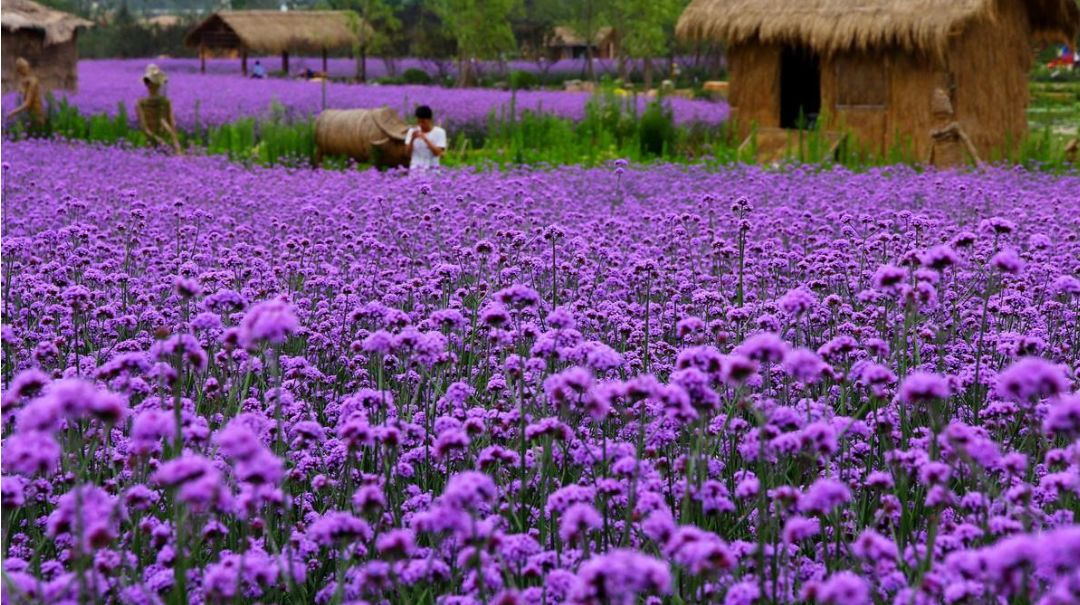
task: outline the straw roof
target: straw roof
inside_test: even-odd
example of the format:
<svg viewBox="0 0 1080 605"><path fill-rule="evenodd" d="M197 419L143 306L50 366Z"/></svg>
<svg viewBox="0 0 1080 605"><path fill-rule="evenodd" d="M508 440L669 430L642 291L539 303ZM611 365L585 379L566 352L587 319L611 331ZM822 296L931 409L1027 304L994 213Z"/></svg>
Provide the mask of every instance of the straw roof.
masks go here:
<svg viewBox="0 0 1080 605"><path fill-rule="evenodd" d="M29 0L2 0L0 7L0 23L4 31L13 32L27 30L43 32L45 39L45 44L50 45L67 42L73 37L78 29L93 26L91 22L71 14L48 8Z"/></svg>
<svg viewBox="0 0 1080 605"><path fill-rule="evenodd" d="M164 14L142 19L140 22L150 26L155 26L165 28L174 27L180 25L184 22L184 16L173 14Z"/></svg>
<svg viewBox="0 0 1080 605"><path fill-rule="evenodd" d="M251 51L273 54L289 51L317 52L324 49L347 48L359 43L358 35L349 24L359 18L352 11L292 11L252 10L248 11L220 11L210 16L190 31L185 38L185 44L189 47L197 47L202 43L209 47L246 48Z"/></svg>
<svg viewBox="0 0 1080 605"><path fill-rule="evenodd" d="M949 36L976 19L994 19L999 0L693 0L681 16L677 28L679 37L694 39L722 39L732 44L754 41L765 43L802 43L824 54L845 50L892 46L905 50L942 54L947 47ZM1075 0L1019 0L1025 6L1036 35L1042 39L1074 39L1080 29L1080 11Z"/></svg>
<svg viewBox="0 0 1080 605"><path fill-rule="evenodd" d="M584 37L580 35L572 28L568 26L555 26L547 41L547 46L552 47L582 47L586 46ZM607 40L613 33L613 29L608 26L601 26L596 32L594 36L594 44L601 44Z"/></svg>

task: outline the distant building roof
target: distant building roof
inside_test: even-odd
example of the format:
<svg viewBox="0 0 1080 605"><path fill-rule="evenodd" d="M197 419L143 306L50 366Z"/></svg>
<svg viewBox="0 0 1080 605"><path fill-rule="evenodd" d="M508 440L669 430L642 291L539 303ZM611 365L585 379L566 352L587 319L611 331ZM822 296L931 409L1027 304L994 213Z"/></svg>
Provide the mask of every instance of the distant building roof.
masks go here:
<svg viewBox="0 0 1080 605"><path fill-rule="evenodd" d="M162 14L143 19L142 22L148 25L156 26L165 28L168 27L174 27L180 25L184 22L184 17L180 15L170 14Z"/></svg>
<svg viewBox="0 0 1080 605"><path fill-rule="evenodd" d="M546 45L549 47L584 47L586 44L584 38L577 33L574 29L568 26L556 26L547 40ZM598 29L594 37L594 45L601 44L611 36L613 31L611 27L605 26Z"/></svg>

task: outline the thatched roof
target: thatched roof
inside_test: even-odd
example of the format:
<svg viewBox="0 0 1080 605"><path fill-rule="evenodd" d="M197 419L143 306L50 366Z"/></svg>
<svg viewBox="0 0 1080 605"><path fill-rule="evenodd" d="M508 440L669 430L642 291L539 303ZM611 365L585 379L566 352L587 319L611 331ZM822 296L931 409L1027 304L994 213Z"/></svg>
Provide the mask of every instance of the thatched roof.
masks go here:
<svg viewBox="0 0 1080 605"><path fill-rule="evenodd" d="M2 0L0 7L0 22L4 31L11 32L30 30L42 32L45 37L45 43L49 45L67 42L73 37L78 29L92 26L93 23L74 15L49 8L28 0Z"/></svg>
<svg viewBox="0 0 1080 605"><path fill-rule="evenodd" d="M949 36L976 19L994 19L999 0L693 0L679 20L677 31L680 37L695 39L722 39L733 45L756 40L765 43L802 43L822 53L830 53L843 50L893 46L908 51L920 51L938 54L947 49ZM1074 39L1080 29L1080 11L1075 0L1020 0L1027 9L1036 35L1043 39Z"/></svg>
<svg viewBox="0 0 1080 605"><path fill-rule="evenodd" d="M359 18L352 11L292 11L252 10L248 11L220 11L210 16L190 31L185 38L185 44L189 47L198 47L201 43L212 48L236 48L243 47L251 51L272 54L288 51L318 52L324 49L349 48L359 43L358 35L351 24L360 24Z"/></svg>
<svg viewBox="0 0 1080 605"><path fill-rule="evenodd" d="M550 47L585 47L585 39L572 28L567 26L555 26L547 40L546 45ZM602 26L595 32L593 45L603 44L613 33L613 29L608 26Z"/></svg>
<svg viewBox="0 0 1080 605"><path fill-rule="evenodd" d="M175 27L184 23L184 16L173 14L164 14L142 19L139 22L149 26L155 26L164 28Z"/></svg>

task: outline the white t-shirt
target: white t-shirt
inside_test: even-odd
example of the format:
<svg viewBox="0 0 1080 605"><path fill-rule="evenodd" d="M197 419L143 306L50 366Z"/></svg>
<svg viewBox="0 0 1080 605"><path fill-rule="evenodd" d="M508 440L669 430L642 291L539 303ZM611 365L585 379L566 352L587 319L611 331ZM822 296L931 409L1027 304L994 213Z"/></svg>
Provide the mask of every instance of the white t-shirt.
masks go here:
<svg viewBox="0 0 1080 605"><path fill-rule="evenodd" d="M418 169L423 170L440 167L440 158L434 155L428 145L423 140L419 140L413 145L410 163L410 170ZM447 145L447 137L446 132L442 127L435 126L425 135L437 148L446 149ZM406 144L412 142L415 135L420 132L420 127L411 127L408 132L405 140Z"/></svg>

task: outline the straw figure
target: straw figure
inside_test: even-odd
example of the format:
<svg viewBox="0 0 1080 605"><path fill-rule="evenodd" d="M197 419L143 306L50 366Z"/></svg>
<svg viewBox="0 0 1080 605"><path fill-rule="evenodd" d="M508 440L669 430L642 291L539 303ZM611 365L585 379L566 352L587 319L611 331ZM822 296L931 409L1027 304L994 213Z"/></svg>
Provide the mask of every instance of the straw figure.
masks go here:
<svg viewBox="0 0 1080 605"><path fill-rule="evenodd" d="M1076 164L1078 159L1078 152L1080 152L1080 139L1072 138L1066 145L1064 149L1064 159L1069 164Z"/></svg>
<svg viewBox="0 0 1080 605"><path fill-rule="evenodd" d="M408 166L409 158L405 138L409 128L397 112L388 107L373 109L325 110L318 116L315 126L316 158L315 165L320 165L323 157L329 155L346 156L358 162L370 162L382 168Z"/></svg>
<svg viewBox="0 0 1080 605"><path fill-rule="evenodd" d="M26 59L19 57L15 64L17 73L19 77L19 96L21 100L21 104L8 114L9 119L21 114L28 114L32 127L39 127L45 124L45 112L40 83L29 63Z"/></svg>
<svg viewBox="0 0 1080 605"><path fill-rule="evenodd" d="M175 119L171 103L162 91L167 81L167 76L157 65L149 64L144 74L143 81L147 88L148 96L140 99L137 103L137 111L140 127L152 145L161 145L173 148L178 153L182 152L175 126Z"/></svg>
<svg viewBox="0 0 1080 605"><path fill-rule="evenodd" d="M955 118L952 104L945 90L938 88L934 90L932 101L932 113L937 126L930 132L931 146L927 160L927 163L938 168L945 168L958 166L966 164L970 161L979 164L981 160L975 147L970 138Z"/></svg>

